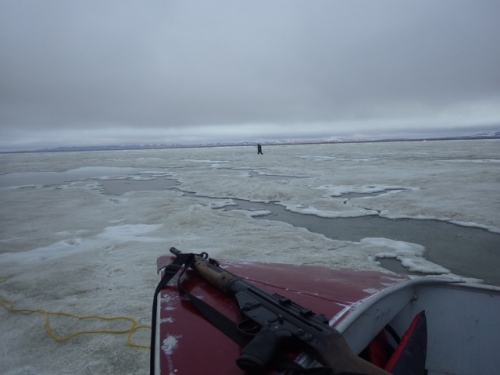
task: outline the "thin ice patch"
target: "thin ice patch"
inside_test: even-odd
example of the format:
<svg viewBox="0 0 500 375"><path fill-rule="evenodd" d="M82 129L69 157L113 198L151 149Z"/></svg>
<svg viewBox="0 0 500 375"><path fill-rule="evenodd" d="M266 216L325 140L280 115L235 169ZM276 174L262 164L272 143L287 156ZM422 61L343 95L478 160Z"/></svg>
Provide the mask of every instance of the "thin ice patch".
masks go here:
<svg viewBox="0 0 500 375"><path fill-rule="evenodd" d="M165 354L166 355L172 355L174 350L177 348L178 344L178 339L182 336L180 335L171 335L166 337L163 341L161 348Z"/></svg>

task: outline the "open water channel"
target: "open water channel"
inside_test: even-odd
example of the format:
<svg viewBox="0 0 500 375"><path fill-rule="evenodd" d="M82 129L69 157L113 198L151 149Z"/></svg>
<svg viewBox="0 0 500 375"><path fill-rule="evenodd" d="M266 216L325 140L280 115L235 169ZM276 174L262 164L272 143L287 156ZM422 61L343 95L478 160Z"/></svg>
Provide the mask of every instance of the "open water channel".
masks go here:
<svg viewBox="0 0 500 375"><path fill-rule="evenodd" d="M420 244L426 248L425 258L448 269L458 275L483 279L488 284L500 285L500 235L480 228L466 227L438 220L407 219L394 220L376 216L369 216L349 218L324 218L313 215L298 214L287 210L282 206L274 202L267 203L253 202L227 197L232 199L237 205L223 208L227 210L238 209L258 211L267 210L270 214L263 216L256 216L255 220L273 220L285 222L297 227L302 227L312 232L322 234L331 239L346 241L359 241L364 238L377 237ZM139 172L134 168L81 168L63 173L54 172L14 173L0 176L0 186L18 186L27 184L48 185L55 185L80 179L93 179L115 172L126 174ZM176 180L142 173L140 179L126 177L122 179L103 179L96 180L102 185L102 192L106 194L119 195L130 191L179 189L180 185ZM409 273L397 260L385 259L378 259L382 266L395 272ZM283 176L260 176L255 173L250 177L267 178L283 178ZM349 199L359 197L347 195L343 198ZM187 195L195 195L180 189Z"/></svg>
<svg viewBox="0 0 500 375"><path fill-rule="evenodd" d="M455 274L463 276L483 279L487 284L500 285L500 235L481 228L466 227L438 220L410 219L389 219L378 216L368 216L349 218L324 218L313 215L307 215L288 211L282 206L274 202L266 203L249 201L227 197L232 199L236 205L222 208L226 210L239 209L253 211L270 210L270 214L262 216L255 216L255 220L273 220L285 222L297 227L302 227L312 232L322 234L331 239L346 241L359 241L364 238L377 237L420 244L426 248L424 256L427 260L445 267ZM157 179L148 181L122 180L105 180L101 181L103 188L107 194L122 194L128 191L151 190L157 190L171 188L179 189L178 181L166 179ZM397 260L389 259L378 259L384 268L400 273L410 273ZM195 196L195 193L182 190L188 196ZM354 198L350 194L344 198ZM196 198L203 198L197 194ZM205 197L210 200L214 197Z"/></svg>

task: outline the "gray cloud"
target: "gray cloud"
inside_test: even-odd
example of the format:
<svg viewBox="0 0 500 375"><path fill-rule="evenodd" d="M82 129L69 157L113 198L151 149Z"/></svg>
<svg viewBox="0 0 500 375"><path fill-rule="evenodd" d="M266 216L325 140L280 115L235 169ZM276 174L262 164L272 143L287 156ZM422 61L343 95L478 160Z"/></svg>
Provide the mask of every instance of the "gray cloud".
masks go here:
<svg viewBox="0 0 500 375"><path fill-rule="evenodd" d="M410 2L406 1L251 1L169 2L95 1L74 2L13 0L0 2L0 136L13 142L23 142L20 137L44 139L44 134L66 134L64 141L73 142L84 133L91 137L90 130L139 134L135 129L157 129L156 137L174 135L180 139L208 128L207 134L231 131L236 138L239 130L245 135L253 131L259 133L271 123L277 133L287 134L310 124L323 124L323 132L335 134L362 122L366 128L383 126L383 122L419 123L431 126L500 122L500 27L498 22L500 3L493 0L470 1L452 0ZM217 131L216 125L228 126Z"/></svg>

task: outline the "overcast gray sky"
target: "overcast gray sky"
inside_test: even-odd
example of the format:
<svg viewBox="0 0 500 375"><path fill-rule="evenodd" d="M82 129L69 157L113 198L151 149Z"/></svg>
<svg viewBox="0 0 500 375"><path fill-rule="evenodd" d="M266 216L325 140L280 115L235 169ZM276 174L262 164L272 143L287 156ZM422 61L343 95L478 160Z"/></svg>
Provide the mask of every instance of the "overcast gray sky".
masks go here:
<svg viewBox="0 0 500 375"><path fill-rule="evenodd" d="M0 150L95 144L157 143L236 140L349 135L410 129L448 129L452 127L500 124L500 0L336 1L271 1L205 1L0 0Z"/></svg>

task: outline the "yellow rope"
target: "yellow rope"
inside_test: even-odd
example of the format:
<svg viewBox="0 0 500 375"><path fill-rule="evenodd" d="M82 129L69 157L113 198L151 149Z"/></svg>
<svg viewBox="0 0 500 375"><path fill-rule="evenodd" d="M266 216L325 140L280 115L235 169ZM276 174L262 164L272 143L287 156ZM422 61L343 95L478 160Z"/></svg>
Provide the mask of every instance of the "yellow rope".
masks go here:
<svg viewBox="0 0 500 375"><path fill-rule="evenodd" d="M29 315L35 313L44 314L45 318L45 328L49 335L57 342L64 342L76 336L84 334L123 334L128 333L126 342L129 346L146 349L150 349L150 345L144 345L132 342L131 337L134 332L141 329L151 329L151 326L145 325L137 326L138 322L133 318L122 316L113 317L93 316L80 316L63 312L52 312L41 309L34 310L28 309L16 309L13 302L0 295L0 306L12 313L20 313L25 315ZM106 321L124 320L129 322L132 324L130 328L119 330L86 330L78 331L67 336L63 337L58 336L52 329L50 325L50 315L63 316L80 320L85 320L94 319ZM8 279L4 276L0 276L0 284Z"/></svg>

